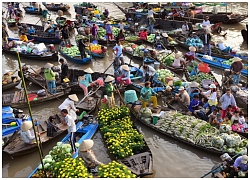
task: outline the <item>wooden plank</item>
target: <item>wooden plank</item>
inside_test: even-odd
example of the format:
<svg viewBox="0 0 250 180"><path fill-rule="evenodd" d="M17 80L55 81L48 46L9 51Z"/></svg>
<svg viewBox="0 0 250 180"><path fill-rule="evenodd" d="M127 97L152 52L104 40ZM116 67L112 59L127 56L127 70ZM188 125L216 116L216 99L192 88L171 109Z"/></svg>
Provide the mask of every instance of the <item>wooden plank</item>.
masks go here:
<svg viewBox="0 0 250 180"><path fill-rule="evenodd" d="M19 95L20 92L19 91L15 91L14 98L13 96L12 103L16 103L16 100Z"/></svg>

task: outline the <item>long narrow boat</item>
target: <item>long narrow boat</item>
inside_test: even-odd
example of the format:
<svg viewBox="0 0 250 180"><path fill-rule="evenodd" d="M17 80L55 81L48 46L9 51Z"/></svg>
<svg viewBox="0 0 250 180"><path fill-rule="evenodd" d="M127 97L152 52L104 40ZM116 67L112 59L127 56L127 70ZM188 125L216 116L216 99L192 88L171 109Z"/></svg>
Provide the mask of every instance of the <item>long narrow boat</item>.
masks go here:
<svg viewBox="0 0 250 180"><path fill-rule="evenodd" d="M15 86L16 86L22 81L19 79L15 82L13 82L6 84L2 84L2 90L4 91L9 90L15 88ZM14 78L18 78L17 76L15 77L11 78L13 79Z"/></svg>
<svg viewBox="0 0 250 180"><path fill-rule="evenodd" d="M37 144L27 144L22 141L20 135L19 135L3 149L3 152L5 152L9 154L12 157L28 154L30 153L38 150ZM59 116L57 115L55 115L56 120L54 121L56 126L60 128L60 130L58 130L54 137L48 137L47 134L47 121L40 121L40 125L37 127L36 127L40 133L40 138L42 142L42 146L46 145L47 143L52 141L55 138L67 131L67 125L64 125L61 121ZM76 125L77 129L82 125L81 121L80 123Z"/></svg>
<svg viewBox="0 0 250 180"><path fill-rule="evenodd" d="M98 129L98 124L94 123L91 123L84 127L82 122L78 122L78 127L76 132L77 140L78 138L80 139L76 142L80 144L85 140L92 139L92 138ZM38 175L40 170L39 170L37 166L28 177L29 178L37 177L36 175L38 172ZM69 144L70 142L70 134L67 135L60 141L64 144ZM76 158L78 155L78 147L77 150L75 154L71 157Z"/></svg>
<svg viewBox="0 0 250 180"><path fill-rule="evenodd" d="M62 11L66 11L70 9L70 6L67 4L62 4L64 3L58 4L52 3L54 4L50 3L52 4L48 4L44 2L42 3L48 10L52 11L56 11L61 10Z"/></svg>
<svg viewBox="0 0 250 180"><path fill-rule="evenodd" d="M45 43L56 44L61 42L62 40L60 38L56 38L55 35L55 33L44 32L44 26L42 26L34 24L25 24L29 27L33 26L35 30L36 34L35 35L31 35L26 32L24 32L28 38L30 40L34 39L34 41ZM22 25L25 23L21 23Z"/></svg>
<svg viewBox="0 0 250 180"><path fill-rule="evenodd" d="M200 133L199 132L198 128L202 129L202 127L207 127L203 129L207 129L208 132L212 132L219 131L214 127L210 127L212 126L208 123L202 120L194 118L195 117L186 116L181 114L176 111L170 109L164 112L170 114L166 116L164 116L166 120L164 120L164 118L157 121L156 122L150 119L140 118L135 110L131 110L131 111L135 116L135 117L139 117L135 119L141 122L150 128L161 133L166 136L174 139L181 142L189 145L195 148L197 148L213 154L220 154L220 155L227 152L228 154L233 155L238 154L235 152L229 152L226 150L221 149L211 146L211 137L212 137L218 134L210 134L212 135L206 134L201 135L197 134L192 134L196 132ZM193 124L186 124L185 120L186 121L191 121L193 117L194 120ZM247 141L247 139L241 136L240 135L241 140L243 140ZM175 118L172 118L172 114L176 114L173 117ZM193 128L192 133L189 129ZM177 117L179 116L180 118Z"/></svg>
<svg viewBox="0 0 250 180"><path fill-rule="evenodd" d="M29 14L38 15L42 15L42 11L38 11L40 10L37 8L35 8L32 6L28 7L23 7L26 13Z"/></svg>
<svg viewBox="0 0 250 180"><path fill-rule="evenodd" d="M81 60L81 55L76 55L73 57L70 56L64 52L64 48L68 48L66 47L62 47L60 44L59 47L59 51L62 55L63 56L68 59L74 62L74 63L81 64L89 64L92 60L92 55L88 55L90 56L82 59Z"/></svg>
<svg viewBox="0 0 250 180"><path fill-rule="evenodd" d="M213 60L210 60L203 57L205 55L197 53L196 52L196 57L201 60L201 61L210 65L210 66L222 69L230 69L230 65L229 65L222 63L229 60L221 58L220 58L213 56L212 55ZM247 69L243 69L241 72L243 75L248 76L248 71ZM248 65L244 64L244 67L247 68L247 66Z"/></svg>
<svg viewBox="0 0 250 180"><path fill-rule="evenodd" d="M45 96L38 96L39 91L29 91L28 94L29 99L31 106L38 105L38 104L52 100L68 94L71 90L71 88L64 88L61 86L57 86L56 89L57 89L55 94L45 93ZM27 107L27 104L24 91L15 91L14 93L6 94L5 93L2 97L2 105L4 106L8 106L20 108Z"/></svg>

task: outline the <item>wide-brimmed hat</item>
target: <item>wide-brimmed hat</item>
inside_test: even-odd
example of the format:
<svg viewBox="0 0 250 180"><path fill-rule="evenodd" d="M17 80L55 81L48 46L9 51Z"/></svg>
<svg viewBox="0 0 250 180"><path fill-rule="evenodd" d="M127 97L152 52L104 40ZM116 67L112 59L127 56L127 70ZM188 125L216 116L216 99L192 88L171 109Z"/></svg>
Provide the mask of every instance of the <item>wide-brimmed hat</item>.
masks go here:
<svg viewBox="0 0 250 180"><path fill-rule="evenodd" d="M242 61L242 59L238 57L234 57L233 60L233 64L234 62L238 62Z"/></svg>
<svg viewBox="0 0 250 180"><path fill-rule="evenodd" d="M176 53L175 56L176 59L181 57L182 55L182 51L181 53L180 51Z"/></svg>
<svg viewBox="0 0 250 180"><path fill-rule="evenodd" d="M247 155L243 155L241 161L242 164L247 164L248 160L248 156Z"/></svg>
<svg viewBox="0 0 250 180"><path fill-rule="evenodd" d="M190 87L193 88L199 87L200 84L196 82L191 82Z"/></svg>
<svg viewBox="0 0 250 180"><path fill-rule="evenodd" d="M89 140L85 140L80 144L79 149L81 151L86 151L91 148L93 147L94 143L94 141L90 139Z"/></svg>
<svg viewBox="0 0 250 180"><path fill-rule="evenodd" d="M111 76L108 75L106 79L105 78L105 82L109 82L115 80L115 78Z"/></svg>
<svg viewBox="0 0 250 180"><path fill-rule="evenodd" d="M162 33L163 38L164 37L168 37L168 34L166 33Z"/></svg>
<svg viewBox="0 0 250 180"><path fill-rule="evenodd" d="M195 52L196 50L196 48L194 46L190 46L189 49L190 51Z"/></svg>
<svg viewBox="0 0 250 180"><path fill-rule="evenodd" d="M84 72L88 73L92 74L90 73L94 73L94 72L91 68L88 68L84 70Z"/></svg>
<svg viewBox="0 0 250 180"><path fill-rule="evenodd" d="M223 40L219 39L218 42L219 43L223 43Z"/></svg>
<svg viewBox="0 0 250 180"><path fill-rule="evenodd" d="M208 87L211 88L216 88L215 84L212 84Z"/></svg>
<svg viewBox="0 0 250 180"><path fill-rule="evenodd" d="M32 126L32 122L30 121L27 121L23 122L23 123L21 127L21 130L24 131L25 131L29 130Z"/></svg>
<svg viewBox="0 0 250 180"><path fill-rule="evenodd" d="M78 98L76 94L70 94L72 95L68 95L68 99L69 98L74 101L77 102L78 102Z"/></svg>
<svg viewBox="0 0 250 180"><path fill-rule="evenodd" d="M48 63L43 67L46 68L50 68L54 66L53 64L49 63Z"/></svg>
<svg viewBox="0 0 250 180"><path fill-rule="evenodd" d="M179 91L184 90L184 87L182 86L178 89Z"/></svg>
<svg viewBox="0 0 250 180"><path fill-rule="evenodd" d="M128 65L122 65L122 68L127 71L129 71L129 69Z"/></svg>
<svg viewBox="0 0 250 180"><path fill-rule="evenodd" d="M11 71L12 70L4 69L3 72L3 74L5 74Z"/></svg>

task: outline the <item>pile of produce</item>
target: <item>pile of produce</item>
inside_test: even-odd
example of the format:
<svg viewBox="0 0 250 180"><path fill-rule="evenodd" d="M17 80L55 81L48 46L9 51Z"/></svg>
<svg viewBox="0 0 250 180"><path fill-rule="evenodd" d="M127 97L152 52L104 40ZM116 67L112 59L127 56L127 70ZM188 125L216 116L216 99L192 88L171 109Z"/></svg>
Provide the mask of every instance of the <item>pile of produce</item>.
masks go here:
<svg viewBox="0 0 250 180"><path fill-rule="evenodd" d="M8 19L8 22L11 23L16 22L16 20L14 19Z"/></svg>
<svg viewBox="0 0 250 180"><path fill-rule="evenodd" d="M139 45L132 43L127 43L123 44L123 46L127 52L133 53L131 54L134 56L143 57L144 53L144 49L147 47L144 45Z"/></svg>
<svg viewBox="0 0 250 180"><path fill-rule="evenodd" d="M105 142L107 143L110 153L114 155L117 159L122 159L140 152L143 148L145 146L143 138L143 135L139 133L136 129L133 128L133 124L131 120L130 121L129 110L127 107L114 107L116 108L108 109L103 109L98 112L98 121L99 119L101 133L104 135Z"/></svg>
<svg viewBox="0 0 250 180"><path fill-rule="evenodd" d="M153 11L156 12L160 12L161 10L161 8L153 8Z"/></svg>
<svg viewBox="0 0 250 180"><path fill-rule="evenodd" d="M90 45L85 48L88 50L89 50L94 53L98 54L102 53L101 45L97 44L93 44L91 43Z"/></svg>
<svg viewBox="0 0 250 180"><path fill-rule="evenodd" d="M158 69L157 71L156 69L156 73L158 77L158 78L162 83L167 84L168 82L166 80L167 77L169 80L172 80L174 76L174 74L172 74L170 70L166 69Z"/></svg>
<svg viewBox="0 0 250 180"><path fill-rule="evenodd" d="M106 35L106 30L104 28L100 27L99 26L98 33L98 39L104 39L104 38Z"/></svg>
<svg viewBox="0 0 250 180"><path fill-rule="evenodd" d="M113 36L117 37L120 31L120 29L116 27L113 26L112 29Z"/></svg>
<svg viewBox="0 0 250 180"><path fill-rule="evenodd" d="M140 38L137 36L128 36L124 38L126 39L124 40L131 41L138 41Z"/></svg>
<svg viewBox="0 0 250 180"><path fill-rule="evenodd" d="M77 57L75 56L80 56L80 51L79 51L77 46L73 46L69 47L64 47L62 48L62 52L66 54L72 58ZM89 58L90 56L90 54L89 56L86 52L86 57Z"/></svg>
<svg viewBox="0 0 250 180"><path fill-rule="evenodd" d="M197 37L195 38L187 38L185 44L187 44L189 46L194 46L198 48L199 49L203 47L203 43L201 39Z"/></svg>
<svg viewBox="0 0 250 180"><path fill-rule="evenodd" d="M147 41L151 43L153 43L154 42L155 34L151 34L147 36Z"/></svg>
<svg viewBox="0 0 250 180"><path fill-rule="evenodd" d="M242 152L247 152L248 143L247 139L243 139L236 133L229 134L225 133L221 133L217 128L212 126L208 123L202 120L198 119L193 116L182 115L176 111L168 111L163 114L158 121L154 126L167 133L171 135L185 140L193 144L201 146L210 149L219 150L217 151L227 152L231 154Z"/></svg>
<svg viewBox="0 0 250 180"><path fill-rule="evenodd" d="M240 90L236 92L236 96L241 98L247 105L248 103L248 97L249 93L248 95L248 89L242 90L241 88Z"/></svg>
<svg viewBox="0 0 250 180"><path fill-rule="evenodd" d="M88 40L88 37L83 35L78 34L78 35L75 36L75 40L78 44L78 42L80 39L84 39Z"/></svg>
<svg viewBox="0 0 250 180"><path fill-rule="evenodd" d="M170 61L170 63L169 60L166 59L169 59L171 56L171 59L175 58L174 57L174 52L173 54L171 50L167 50L162 53L157 53L156 55L156 59L162 63L166 65L168 66L168 64L172 64L171 63L173 60ZM165 63L166 60L166 64Z"/></svg>
<svg viewBox="0 0 250 180"><path fill-rule="evenodd" d="M115 161L113 161L106 165L100 165L98 168L98 177L103 178L136 178L136 175L132 173L131 172L127 167Z"/></svg>
<svg viewBox="0 0 250 180"><path fill-rule="evenodd" d="M202 83L203 80L208 80L215 81L215 77L212 75L205 73L200 72L196 75L194 75L189 77L191 82L194 81L200 83Z"/></svg>

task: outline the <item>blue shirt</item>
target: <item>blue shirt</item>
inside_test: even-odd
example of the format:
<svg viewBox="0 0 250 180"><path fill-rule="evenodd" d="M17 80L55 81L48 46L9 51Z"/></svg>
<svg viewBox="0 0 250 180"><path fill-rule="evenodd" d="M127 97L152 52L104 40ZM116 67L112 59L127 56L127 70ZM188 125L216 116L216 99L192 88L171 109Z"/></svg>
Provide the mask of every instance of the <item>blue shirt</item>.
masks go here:
<svg viewBox="0 0 250 180"><path fill-rule="evenodd" d="M149 101L151 97L151 96L156 94L154 91L151 87L147 88L149 87L143 87L141 90L140 94L140 98L144 101Z"/></svg>
<svg viewBox="0 0 250 180"><path fill-rule="evenodd" d="M111 25L106 24L105 26L106 34L112 34L112 32Z"/></svg>
<svg viewBox="0 0 250 180"><path fill-rule="evenodd" d="M219 101L221 102L222 110L226 110L227 109L229 105L236 106L236 102L234 97L231 93L229 97L227 94L223 94Z"/></svg>
<svg viewBox="0 0 250 180"><path fill-rule="evenodd" d="M92 83L92 78L90 74L85 74L85 79L80 80L80 84L82 84L87 87L91 84L89 83Z"/></svg>
<svg viewBox="0 0 250 180"><path fill-rule="evenodd" d="M29 28L28 31L29 34L31 34L35 33L35 29L31 28Z"/></svg>
<svg viewBox="0 0 250 180"><path fill-rule="evenodd" d="M242 157L241 155L240 157L238 157L235 161L233 166L238 168L242 171L247 171L248 169L248 163L246 164L241 163Z"/></svg>
<svg viewBox="0 0 250 180"><path fill-rule="evenodd" d="M195 109L199 107L197 106L201 106L201 102L198 100L193 99L190 103L189 107L188 105L188 109L190 112L194 112L194 110L197 110Z"/></svg>
<svg viewBox="0 0 250 180"><path fill-rule="evenodd" d="M116 57L123 57L123 53L122 52L123 47L124 46L120 45L121 46L117 45L112 49L116 51Z"/></svg>

